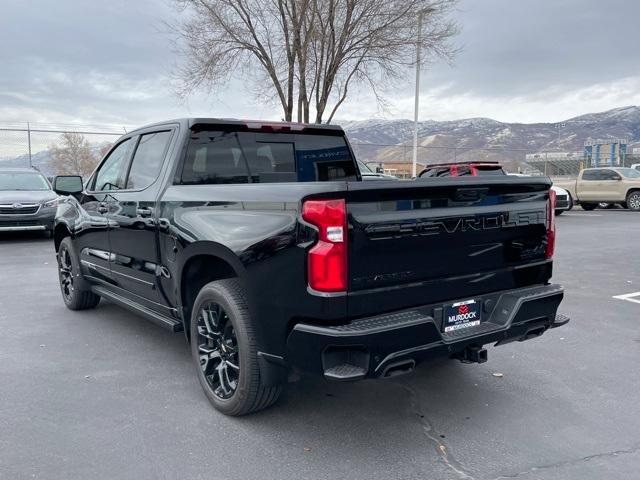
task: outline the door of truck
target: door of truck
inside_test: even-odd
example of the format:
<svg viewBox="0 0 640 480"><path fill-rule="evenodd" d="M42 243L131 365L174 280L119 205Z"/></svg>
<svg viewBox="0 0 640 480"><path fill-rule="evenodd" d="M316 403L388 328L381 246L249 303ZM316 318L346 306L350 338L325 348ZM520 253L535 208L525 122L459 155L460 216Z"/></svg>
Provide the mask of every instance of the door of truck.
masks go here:
<svg viewBox="0 0 640 480"><path fill-rule="evenodd" d="M123 138L107 155L88 183L86 190L78 199L82 209L81 218L81 224L77 236L78 253L81 264L81 269L84 275L96 278L111 283L110 257L111 253L108 231L109 227L109 210L112 206L111 193L121 187L124 173L129 160L133 141L129 138Z"/></svg>
<svg viewBox="0 0 640 480"><path fill-rule="evenodd" d="M597 202L603 200L601 191L602 186L600 170L596 169L583 170L581 176L576 183L576 191L578 198L581 202Z"/></svg>
<svg viewBox="0 0 640 480"><path fill-rule="evenodd" d="M174 132L172 128L163 127L142 132L133 139L135 147L127 172L123 189L111 193L112 204L109 211L110 228L109 233L111 252L111 271L114 283L123 290L119 293L166 315L170 307L159 280L164 271L158 259L157 236L157 225L155 207L157 198L162 186L161 173Z"/></svg>
<svg viewBox="0 0 640 480"><path fill-rule="evenodd" d="M600 192L602 196L601 200L610 201L620 200L624 199L624 193L621 192L622 178L620 174L613 170L609 169L604 169L600 171Z"/></svg>

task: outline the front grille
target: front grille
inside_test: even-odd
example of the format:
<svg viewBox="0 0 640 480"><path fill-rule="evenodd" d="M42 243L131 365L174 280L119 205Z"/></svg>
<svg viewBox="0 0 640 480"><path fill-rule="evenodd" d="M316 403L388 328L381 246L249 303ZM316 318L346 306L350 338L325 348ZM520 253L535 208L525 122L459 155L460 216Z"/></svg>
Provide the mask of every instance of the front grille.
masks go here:
<svg viewBox="0 0 640 480"><path fill-rule="evenodd" d="M42 223L35 220L13 221L8 221L0 220L0 228L3 227L22 227L37 226L42 225Z"/></svg>
<svg viewBox="0 0 640 480"><path fill-rule="evenodd" d="M0 205L0 215L28 215L37 213L40 207L40 204L22 204L16 203L14 204L6 204Z"/></svg>
<svg viewBox="0 0 640 480"><path fill-rule="evenodd" d="M557 201L566 201L568 200L568 196L566 195L557 195L556 197Z"/></svg>

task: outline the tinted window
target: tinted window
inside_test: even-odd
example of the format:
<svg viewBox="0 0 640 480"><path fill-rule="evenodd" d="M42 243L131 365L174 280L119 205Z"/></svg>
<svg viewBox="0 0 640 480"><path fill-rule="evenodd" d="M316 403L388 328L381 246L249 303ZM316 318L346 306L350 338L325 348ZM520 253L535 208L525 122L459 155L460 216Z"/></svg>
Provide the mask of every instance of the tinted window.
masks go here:
<svg viewBox="0 0 640 480"><path fill-rule="evenodd" d="M603 180L617 180L621 177L620 176L619 174L612 170L601 170L600 173L600 179Z"/></svg>
<svg viewBox="0 0 640 480"><path fill-rule="evenodd" d="M340 180L356 178L356 167L345 141L342 136L241 132L202 131L193 133L180 175L176 179L177 184L254 183Z"/></svg>
<svg viewBox="0 0 640 480"><path fill-rule="evenodd" d="M115 190L124 188L124 178L126 174L125 168L129 153L131 142L129 138L115 147L101 166L97 173L93 190L98 191Z"/></svg>
<svg viewBox="0 0 640 480"><path fill-rule="evenodd" d="M17 190L22 191L49 190L49 185L46 179L41 175L37 173L25 172L5 172L0 174L0 191Z"/></svg>
<svg viewBox="0 0 640 480"><path fill-rule="evenodd" d="M596 170L585 170L582 176L582 180L592 181L600 179L599 178L598 171Z"/></svg>
<svg viewBox="0 0 640 480"><path fill-rule="evenodd" d="M141 136L133 158L126 186L127 189L144 189L153 183L160 173L166 151L171 135L170 131L149 133Z"/></svg>

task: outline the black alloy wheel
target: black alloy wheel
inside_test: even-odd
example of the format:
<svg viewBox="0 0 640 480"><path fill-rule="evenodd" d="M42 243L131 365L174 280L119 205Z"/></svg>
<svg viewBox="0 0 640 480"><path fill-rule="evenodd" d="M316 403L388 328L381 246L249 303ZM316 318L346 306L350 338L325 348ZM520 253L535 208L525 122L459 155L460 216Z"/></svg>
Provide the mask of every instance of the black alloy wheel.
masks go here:
<svg viewBox="0 0 640 480"><path fill-rule="evenodd" d="M276 402L282 390L283 378L271 378L267 383L260 368L258 346L261 340L257 332L256 321L251 315L246 293L240 281L234 278L211 281L201 288L193 304L193 308L190 314L189 333L191 351L199 381L207 398L217 410L227 415L236 416L245 415L268 407Z"/></svg>
<svg viewBox="0 0 640 480"><path fill-rule="evenodd" d="M81 275L79 262L75 254L73 243L68 236L62 240L58 249L58 271L61 294L66 307L72 310L82 310L95 308L100 301L100 297L91 291L90 287Z"/></svg>
<svg viewBox="0 0 640 480"><path fill-rule="evenodd" d="M238 345L235 330L227 312L217 303L210 302L202 306L198 315L197 325L198 335L197 340L201 370L214 395L222 400L226 400L232 397L238 388L240 371L240 363Z"/></svg>
<svg viewBox="0 0 640 480"><path fill-rule="evenodd" d="M61 290L63 296L66 303L73 301L74 287L74 277L73 264L70 251L66 248L61 248L58 256L59 264L59 275Z"/></svg>

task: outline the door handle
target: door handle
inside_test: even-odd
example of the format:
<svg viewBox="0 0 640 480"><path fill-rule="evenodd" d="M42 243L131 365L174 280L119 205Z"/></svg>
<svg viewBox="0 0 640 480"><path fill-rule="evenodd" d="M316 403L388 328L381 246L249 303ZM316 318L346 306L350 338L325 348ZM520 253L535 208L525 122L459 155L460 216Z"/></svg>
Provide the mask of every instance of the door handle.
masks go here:
<svg viewBox="0 0 640 480"><path fill-rule="evenodd" d="M136 211L136 213L138 216L145 217L151 216L153 212L151 208L137 208Z"/></svg>
<svg viewBox="0 0 640 480"><path fill-rule="evenodd" d="M99 205L97 208L97 212L103 214L108 212L108 207L104 204L99 204Z"/></svg>

